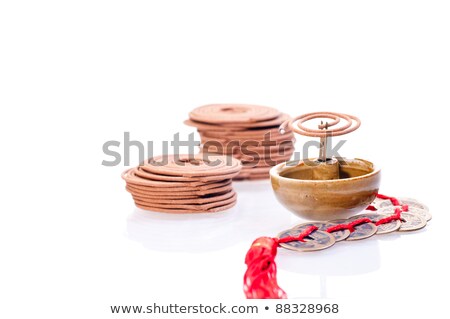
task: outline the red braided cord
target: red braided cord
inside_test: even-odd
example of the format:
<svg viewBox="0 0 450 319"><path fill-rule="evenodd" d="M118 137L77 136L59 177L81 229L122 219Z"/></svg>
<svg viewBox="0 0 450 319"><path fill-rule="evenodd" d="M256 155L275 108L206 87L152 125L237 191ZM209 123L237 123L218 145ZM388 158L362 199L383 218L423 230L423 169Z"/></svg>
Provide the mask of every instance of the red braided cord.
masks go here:
<svg viewBox="0 0 450 319"><path fill-rule="evenodd" d="M355 220L347 224L340 224L333 226L329 227L326 231L330 233L333 232L341 230L347 229L351 232L355 231L355 227L361 224L370 222L372 221L368 218L362 218Z"/></svg>
<svg viewBox="0 0 450 319"><path fill-rule="evenodd" d="M245 261L247 266L247 270L244 276L244 293L248 299L283 299L288 298L286 294L278 285L276 277L277 271L275 260L279 243L284 243L294 241L302 241L314 231L318 229L316 226L310 226L298 235L285 237L280 239L267 237L260 237L253 242L246 256ZM377 198L388 200L395 206L400 206L395 208L395 213L385 218L381 219L374 224L378 225L376 226L401 219L401 213L408 210L408 205L400 205L400 203L396 198L378 194ZM345 229L349 229L352 233L355 227L363 223L374 222L368 218L361 218L346 224L339 224L326 229L329 233ZM372 211L376 210L375 206L370 205L367 209Z"/></svg>
<svg viewBox="0 0 450 319"><path fill-rule="evenodd" d="M380 194L377 194L377 198L385 200L390 200L393 205L396 206L400 206L400 202L394 197L392 197Z"/></svg>
<svg viewBox="0 0 450 319"><path fill-rule="evenodd" d="M304 242L304 238L308 236L314 231L318 229L318 227L314 226L309 226L302 232L299 235L295 236L289 236L282 238L278 239L278 243L284 243L294 241L299 241Z"/></svg>

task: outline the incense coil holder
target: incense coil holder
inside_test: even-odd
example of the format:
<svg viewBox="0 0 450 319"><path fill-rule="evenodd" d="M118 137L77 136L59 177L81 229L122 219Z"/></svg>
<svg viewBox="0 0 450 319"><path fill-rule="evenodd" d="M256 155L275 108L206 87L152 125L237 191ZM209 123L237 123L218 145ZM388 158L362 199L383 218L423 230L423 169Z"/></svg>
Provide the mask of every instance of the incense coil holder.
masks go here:
<svg viewBox="0 0 450 319"><path fill-rule="evenodd" d="M290 211L300 217L312 220L325 220L347 218L360 212L370 205L378 193L381 175L381 171L370 162L362 159L346 159L336 160L331 163L325 163L312 159L298 162L288 162L279 164L270 170L270 177L273 190L279 202ZM331 172L334 177L330 179L327 175Z"/></svg>

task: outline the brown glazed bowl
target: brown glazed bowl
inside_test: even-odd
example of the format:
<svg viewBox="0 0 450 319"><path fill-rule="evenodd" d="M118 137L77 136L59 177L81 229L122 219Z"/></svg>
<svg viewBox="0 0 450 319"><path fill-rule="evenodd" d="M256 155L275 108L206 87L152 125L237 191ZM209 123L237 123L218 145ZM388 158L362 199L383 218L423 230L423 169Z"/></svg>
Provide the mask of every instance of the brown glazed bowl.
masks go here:
<svg viewBox="0 0 450 319"><path fill-rule="evenodd" d="M343 159L346 163L341 162L339 166L339 179L318 180L312 179L314 167L305 163L312 160L280 163L270 170L270 175L272 187L279 202L292 212L300 217L312 220L327 220L347 218L360 212L370 205L378 193L381 175L380 170L368 161L360 159Z"/></svg>

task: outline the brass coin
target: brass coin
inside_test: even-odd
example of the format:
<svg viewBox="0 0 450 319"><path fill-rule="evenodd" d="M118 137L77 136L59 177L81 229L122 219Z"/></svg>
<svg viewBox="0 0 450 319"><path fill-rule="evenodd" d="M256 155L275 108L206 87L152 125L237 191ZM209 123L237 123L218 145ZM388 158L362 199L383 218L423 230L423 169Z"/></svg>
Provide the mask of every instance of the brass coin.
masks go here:
<svg viewBox="0 0 450 319"><path fill-rule="evenodd" d="M419 215L408 211L409 212L402 212L401 215L402 221L403 219L402 224L398 231L411 231L418 230L426 226L427 222L426 220ZM391 214L395 211L393 206L389 207L386 207L381 210L380 213Z"/></svg>
<svg viewBox="0 0 450 319"><path fill-rule="evenodd" d="M398 198L398 199L403 206L404 204L408 205L409 210L408 211L410 212L418 215L427 221L431 220L432 216L429 211L429 208L424 204L414 199L408 198ZM380 203L379 208L391 207L393 206L391 202L387 201L388 202L384 202Z"/></svg>
<svg viewBox="0 0 450 319"><path fill-rule="evenodd" d="M397 231L401 226L401 224L402 224L400 220L395 220L388 223L377 225L377 230L376 234L378 235L380 234L384 234ZM374 222L375 223L384 218L388 217L388 215L381 214L375 213L363 213L350 218L350 220L355 220L361 218L368 218Z"/></svg>
<svg viewBox="0 0 450 319"><path fill-rule="evenodd" d="M333 236L327 232L318 230L312 232L308 237L304 239L304 242L300 241L294 241L286 243L280 243L280 246L287 249L301 252L314 251L325 249L331 247L336 242ZM297 236L304 231L307 226L299 227L300 228L286 230L278 234L278 238L282 238L290 236Z"/></svg>
<svg viewBox="0 0 450 319"><path fill-rule="evenodd" d="M387 200L381 199L376 197L372 203L371 206L372 204L375 208L380 209L381 207L381 205L392 205L390 201L391 200Z"/></svg>
<svg viewBox="0 0 450 319"><path fill-rule="evenodd" d="M328 222L309 222L311 223L306 223L295 226L292 228L294 229L311 226L315 226L318 227L318 230L325 231L330 227L336 225ZM349 237L350 233L350 231L346 229L338 231L337 231L330 233L334 238L336 242L338 242L344 240Z"/></svg>
<svg viewBox="0 0 450 319"><path fill-rule="evenodd" d="M364 223L354 227L355 229L354 231L350 233L349 237L345 240L350 241L359 240L371 237L372 236L377 232L377 226L373 223ZM338 220L333 220L328 222L335 225L338 224L347 224L352 221L348 219L336 219Z"/></svg>

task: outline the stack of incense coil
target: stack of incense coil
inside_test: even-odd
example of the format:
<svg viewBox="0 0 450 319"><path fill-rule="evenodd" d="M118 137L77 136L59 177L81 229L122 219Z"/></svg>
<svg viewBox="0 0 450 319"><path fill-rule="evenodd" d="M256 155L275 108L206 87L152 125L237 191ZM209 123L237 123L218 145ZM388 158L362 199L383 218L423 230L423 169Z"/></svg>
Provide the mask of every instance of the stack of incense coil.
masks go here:
<svg viewBox="0 0 450 319"><path fill-rule="evenodd" d="M131 194L137 207L146 210L171 213L206 213L224 211L236 205L237 196L232 187L232 179L238 175L241 169L240 161L230 156L210 155L202 153L194 155L167 155L154 157L145 161L137 167L129 169L122 174L122 178L126 181L126 188Z"/></svg>
<svg viewBox="0 0 450 319"><path fill-rule="evenodd" d="M200 135L203 152L231 155L242 162L242 170L234 179L262 179L269 178L269 172L270 168L280 163L288 161L294 152L294 134L289 130L280 134L278 127L284 122L290 119L289 115L284 114L273 108L264 106L239 104L215 104L198 107L189 113L189 119L185 121L186 125L196 127Z"/></svg>

